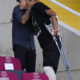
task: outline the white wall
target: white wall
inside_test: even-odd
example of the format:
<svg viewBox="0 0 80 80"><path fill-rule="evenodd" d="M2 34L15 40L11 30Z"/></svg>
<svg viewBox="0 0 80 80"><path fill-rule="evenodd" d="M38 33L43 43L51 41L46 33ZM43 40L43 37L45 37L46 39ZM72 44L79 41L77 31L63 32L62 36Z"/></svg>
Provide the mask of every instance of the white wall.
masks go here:
<svg viewBox="0 0 80 80"><path fill-rule="evenodd" d="M12 27L11 23L7 23L9 20L10 22L10 20L12 13L13 8L16 4L15 0L0 0L0 55L6 55L13 56L12 46L11 42L12 44L11 34L12 36L11 32L12 34ZM60 25L60 30L62 34L65 48L65 50L67 54L68 59L71 69L73 77L73 80L80 80L80 36L78 36L74 33L70 31L65 29ZM36 71L38 72L42 72L42 66L41 68L42 64L42 50L41 50L36 38L35 36L35 40L37 47L36 46L37 52L37 62ZM69 80L68 77L67 73L66 73L61 59L60 62L58 73L57 76L57 80Z"/></svg>
<svg viewBox="0 0 80 80"><path fill-rule="evenodd" d="M11 37L12 33L11 35L12 31L11 33L12 27L11 23L7 23L11 21L10 20L12 16L12 11L15 5L16 5L16 1L14 0L0 0L0 55L8 55L6 54L12 55L12 51L11 47L12 49L11 41Z"/></svg>

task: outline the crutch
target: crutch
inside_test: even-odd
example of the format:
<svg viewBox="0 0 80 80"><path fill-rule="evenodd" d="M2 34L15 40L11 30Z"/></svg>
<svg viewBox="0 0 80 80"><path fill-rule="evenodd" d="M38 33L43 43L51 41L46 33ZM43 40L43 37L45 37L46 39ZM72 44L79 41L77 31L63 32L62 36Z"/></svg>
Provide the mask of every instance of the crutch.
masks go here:
<svg viewBox="0 0 80 80"><path fill-rule="evenodd" d="M61 49L60 49L58 44L57 39L54 35L53 37L54 33L54 30L52 26L52 24L48 25L45 24L46 29L47 29L52 36L53 38L53 42L54 40L59 51L61 57L66 70L67 70L70 80L72 80L72 76L68 62L65 51L64 52L64 48L62 38L59 32L58 35L56 36L58 36L61 43ZM61 51L62 48L62 53Z"/></svg>
<svg viewBox="0 0 80 80"><path fill-rule="evenodd" d="M59 35L57 35L59 38L61 43L62 52L61 51L59 47L57 40L55 36L53 37L53 39L55 42L61 56L63 62L66 70L67 70L70 80L72 80L72 74L71 74L70 67L69 67L68 60L67 60L66 54L64 50L63 41L62 41L62 38L60 34ZM63 53L62 53L63 52Z"/></svg>

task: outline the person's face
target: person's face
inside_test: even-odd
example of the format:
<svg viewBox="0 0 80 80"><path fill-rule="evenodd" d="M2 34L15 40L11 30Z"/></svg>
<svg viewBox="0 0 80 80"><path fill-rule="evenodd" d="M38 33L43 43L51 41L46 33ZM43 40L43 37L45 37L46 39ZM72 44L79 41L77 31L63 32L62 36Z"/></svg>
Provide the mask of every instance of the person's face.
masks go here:
<svg viewBox="0 0 80 80"><path fill-rule="evenodd" d="M21 10L22 8L22 10L27 8L28 4L27 5L28 1L29 0L20 0L20 4L19 5Z"/></svg>

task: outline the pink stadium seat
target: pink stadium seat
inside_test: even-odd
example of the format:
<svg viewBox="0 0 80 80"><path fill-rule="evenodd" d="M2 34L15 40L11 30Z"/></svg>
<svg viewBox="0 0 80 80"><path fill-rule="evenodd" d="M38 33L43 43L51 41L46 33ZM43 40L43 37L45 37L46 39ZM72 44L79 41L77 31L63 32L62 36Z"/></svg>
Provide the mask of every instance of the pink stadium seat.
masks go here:
<svg viewBox="0 0 80 80"><path fill-rule="evenodd" d="M45 74L41 73L24 73L22 76L22 80L49 80L49 79Z"/></svg>
<svg viewBox="0 0 80 80"><path fill-rule="evenodd" d="M0 71L0 80L18 80L18 78L15 73L11 72Z"/></svg>
<svg viewBox="0 0 80 80"><path fill-rule="evenodd" d="M7 70L22 70L22 67L20 62L19 59L13 57L9 57L5 56L7 57L0 57L0 71Z"/></svg>

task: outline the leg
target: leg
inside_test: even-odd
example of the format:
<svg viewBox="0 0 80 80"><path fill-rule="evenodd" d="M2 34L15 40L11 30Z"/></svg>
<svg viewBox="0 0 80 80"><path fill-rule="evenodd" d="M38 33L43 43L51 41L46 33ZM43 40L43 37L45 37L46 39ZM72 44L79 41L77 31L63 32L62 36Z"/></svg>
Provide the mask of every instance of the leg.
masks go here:
<svg viewBox="0 0 80 80"><path fill-rule="evenodd" d="M56 75L53 68L50 66L44 66L43 69L45 73L49 78L49 80L56 80Z"/></svg>
<svg viewBox="0 0 80 80"><path fill-rule="evenodd" d="M56 46L55 43L53 43L49 45L44 49L46 50L43 50L43 67L44 65L43 69L44 71L48 76L50 80L56 80L56 74L55 74L57 71L59 60L60 55ZM52 74L52 75L51 76L51 74Z"/></svg>
<svg viewBox="0 0 80 80"><path fill-rule="evenodd" d="M29 72L35 72L36 59L36 55L35 50L28 50L28 52L26 54L26 63L27 61L26 66L26 71Z"/></svg>
<svg viewBox="0 0 80 80"><path fill-rule="evenodd" d="M54 63L55 64L55 61L52 61L52 55L54 59L54 56L49 53L51 52L47 49L42 52L44 52L43 55L43 67L44 73L48 76L49 80L56 80L56 76L55 72L56 74L56 69L53 68L55 65L52 64Z"/></svg>
<svg viewBox="0 0 80 80"><path fill-rule="evenodd" d="M13 49L14 53L14 56L20 60L22 65L22 69L24 70L25 66L25 57L26 49L22 46L16 44L16 46L15 44L13 48L15 49Z"/></svg>

